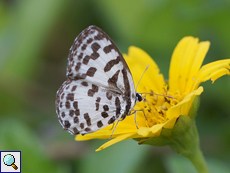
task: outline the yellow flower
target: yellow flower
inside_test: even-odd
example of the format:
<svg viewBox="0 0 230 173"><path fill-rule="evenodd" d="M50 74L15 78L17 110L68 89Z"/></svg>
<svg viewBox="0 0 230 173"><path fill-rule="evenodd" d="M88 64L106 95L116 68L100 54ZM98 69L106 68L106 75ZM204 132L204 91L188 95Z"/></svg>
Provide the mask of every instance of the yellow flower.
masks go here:
<svg viewBox="0 0 230 173"><path fill-rule="evenodd" d="M159 136L163 128L172 129L177 119L181 115L189 115L192 104L195 97L200 95L203 91L203 87L199 85L200 83L210 79L214 82L215 80L224 75L229 74L230 64L230 59L216 61L205 65L201 67L203 61L210 45L210 41L199 42L198 38L190 37L184 37L177 45L173 53L170 66L168 85L165 81L163 75L159 73L160 71L158 67L148 54L139 48L132 46L129 48L128 55L124 54L124 57L131 71L135 85L140 80L141 76L148 64L150 65L143 77L138 87L137 92L142 93L154 93L173 97L173 98L161 96L153 94L146 94L144 101L137 103L134 109L138 110L144 110L144 115L142 111L137 112L136 122L138 126L138 130L135 124L135 114L126 117L123 121L120 121L115 130L113 135L113 139L108 141L95 151L99 151L123 140L134 138L149 138ZM112 125L98 131L84 136L80 135L76 135L76 140L80 141L82 140L110 138L113 126Z"/></svg>

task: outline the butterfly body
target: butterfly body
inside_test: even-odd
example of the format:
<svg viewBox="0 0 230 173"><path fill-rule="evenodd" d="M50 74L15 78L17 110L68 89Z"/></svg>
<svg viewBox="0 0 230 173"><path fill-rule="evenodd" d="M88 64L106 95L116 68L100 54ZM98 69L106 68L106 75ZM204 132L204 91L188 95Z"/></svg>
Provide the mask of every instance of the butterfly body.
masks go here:
<svg viewBox="0 0 230 173"><path fill-rule="evenodd" d="M64 129L75 135L78 134L85 134L93 132L112 124L118 120L123 119L128 115L135 105L140 99L140 95L136 93L132 76L130 71L122 55L112 40L101 29L95 26L89 26L76 38L72 47L71 47L68 59L67 75L67 79L60 88L57 93L56 104L56 111L60 122Z"/></svg>

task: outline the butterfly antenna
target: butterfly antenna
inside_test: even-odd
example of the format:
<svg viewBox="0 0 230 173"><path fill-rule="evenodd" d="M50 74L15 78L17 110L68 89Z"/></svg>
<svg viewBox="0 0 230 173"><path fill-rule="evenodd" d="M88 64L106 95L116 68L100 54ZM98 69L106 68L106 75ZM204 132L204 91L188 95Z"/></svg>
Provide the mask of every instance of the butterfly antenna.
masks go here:
<svg viewBox="0 0 230 173"><path fill-rule="evenodd" d="M154 93L151 93L159 96L169 97L167 98L175 99L175 98L171 96L158 94Z"/></svg>
<svg viewBox="0 0 230 173"><path fill-rule="evenodd" d="M144 73L146 72L150 65L149 63L146 68L142 74L142 75L138 82L135 90L137 91L138 86L140 82L143 77Z"/></svg>
<svg viewBox="0 0 230 173"><path fill-rule="evenodd" d="M173 99L176 99L174 97L166 95L157 94L153 92L149 93L139 93L142 94L149 94L161 96L166 97Z"/></svg>

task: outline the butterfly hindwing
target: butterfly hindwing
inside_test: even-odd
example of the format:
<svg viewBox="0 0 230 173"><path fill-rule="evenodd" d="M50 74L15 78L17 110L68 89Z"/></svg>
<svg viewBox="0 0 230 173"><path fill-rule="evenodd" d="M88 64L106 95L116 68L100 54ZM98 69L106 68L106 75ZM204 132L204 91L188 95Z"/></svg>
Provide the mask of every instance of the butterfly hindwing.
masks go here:
<svg viewBox="0 0 230 173"><path fill-rule="evenodd" d="M59 120L64 129L68 131L73 134L84 134L96 131L101 128L113 124L117 120L121 118L121 111L125 109L125 103L121 95L114 92L110 91L103 87L100 87L94 84L85 82L74 81L66 80L61 87L57 95L57 99L56 104L57 108L57 112L60 116L59 115Z"/></svg>

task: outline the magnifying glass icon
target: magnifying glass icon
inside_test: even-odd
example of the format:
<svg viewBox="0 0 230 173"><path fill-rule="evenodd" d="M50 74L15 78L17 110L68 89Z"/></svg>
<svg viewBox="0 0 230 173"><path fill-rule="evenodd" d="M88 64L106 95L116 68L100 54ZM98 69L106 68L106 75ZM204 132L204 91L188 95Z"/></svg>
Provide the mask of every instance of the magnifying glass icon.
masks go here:
<svg viewBox="0 0 230 173"><path fill-rule="evenodd" d="M8 166L12 166L16 171L18 168L14 163L15 163L15 159L13 155L9 154L8 154L4 156L3 160L4 164Z"/></svg>

